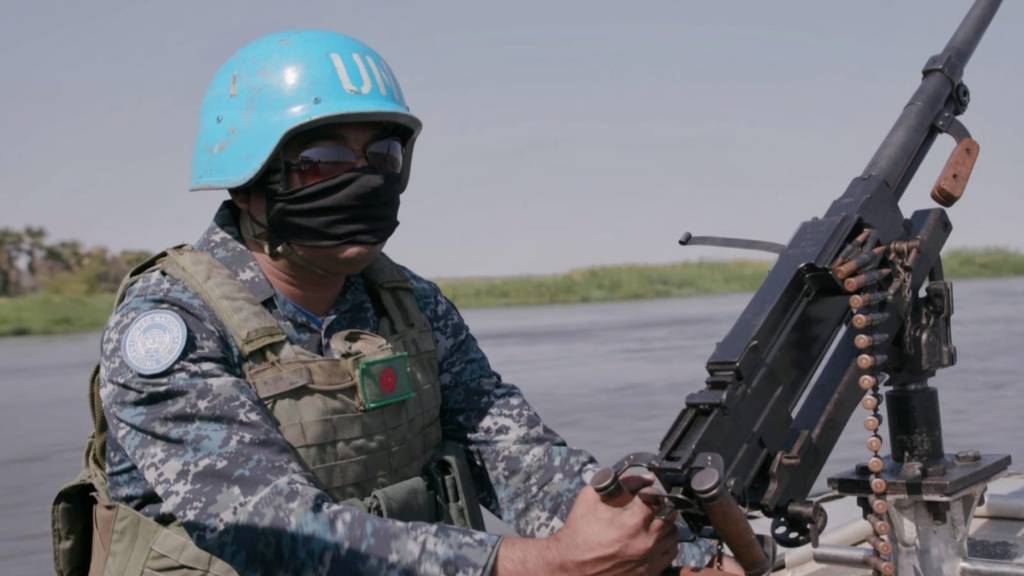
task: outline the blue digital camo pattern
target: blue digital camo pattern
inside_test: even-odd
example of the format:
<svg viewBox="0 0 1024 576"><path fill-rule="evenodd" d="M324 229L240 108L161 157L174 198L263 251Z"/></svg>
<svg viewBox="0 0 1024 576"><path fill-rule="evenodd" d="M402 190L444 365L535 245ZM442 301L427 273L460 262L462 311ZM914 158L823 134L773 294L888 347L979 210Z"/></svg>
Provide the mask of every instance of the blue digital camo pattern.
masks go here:
<svg viewBox="0 0 1024 576"><path fill-rule="evenodd" d="M139 278L108 323L102 339L101 398L111 428L106 452L110 496L160 521L179 520L199 546L230 563L241 574L481 574L489 572L501 537L449 526L388 521L336 503L320 489L279 432L273 418L242 377L240 355L224 329L203 301L179 282L156 271ZM544 425L516 387L505 382L494 372L456 309L433 284L406 270L420 307L431 322L437 344L442 392L441 418L444 437L469 446L480 502L527 537L547 535L560 528L578 492L597 466L590 454L567 446L560 436ZM233 212L226 202L194 248L208 253L225 265L277 319L293 344L321 354L334 333L350 328L376 332L378 320L361 278L351 277L321 327L297 306L275 292L239 238ZM189 332L183 354L167 372L149 376L137 374L122 358L123 334L136 317L154 308L172 310L184 319ZM697 546L685 554L695 564L705 561L707 546Z"/></svg>

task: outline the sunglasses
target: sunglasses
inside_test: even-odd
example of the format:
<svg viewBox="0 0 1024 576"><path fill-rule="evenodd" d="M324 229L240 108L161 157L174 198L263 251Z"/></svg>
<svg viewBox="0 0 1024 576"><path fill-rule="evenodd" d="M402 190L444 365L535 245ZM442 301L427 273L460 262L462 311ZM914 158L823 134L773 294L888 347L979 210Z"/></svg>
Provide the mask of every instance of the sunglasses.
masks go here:
<svg viewBox="0 0 1024 576"><path fill-rule="evenodd" d="M301 184L310 184L349 172L359 163L359 158L365 157L367 166L385 173L401 173L403 164L403 149L401 141L397 138L391 137L369 143L363 150L357 151L340 144L316 144L302 150L295 160L284 160L285 167L300 180Z"/></svg>

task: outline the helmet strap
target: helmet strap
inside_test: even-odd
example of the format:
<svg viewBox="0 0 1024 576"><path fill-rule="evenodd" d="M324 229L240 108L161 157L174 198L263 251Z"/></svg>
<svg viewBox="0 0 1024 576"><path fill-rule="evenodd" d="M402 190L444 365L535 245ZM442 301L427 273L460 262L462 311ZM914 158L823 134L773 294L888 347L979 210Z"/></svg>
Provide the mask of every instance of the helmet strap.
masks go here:
<svg viewBox="0 0 1024 576"><path fill-rule="evenodd" d="M290 262L305 270L324 277L332 277L336 275L330 273L324 269L315 265L307 258L301 255L295 250L291 244L286 242L279 246L278 253Z"/></svg>
<svg viewBox="0 0 1024 576"><path fill-rule="evenodd" d="M258 244L266 255L273 259L282 256L291 263L305 270L320 276L329 277L334 275L311 262L308 258L304 257L295 250L292 245L286 242L273 246L269 240L269 227L266 221L260 221L256 216L246 210L239 213L239 227L241 236Z"/></svg>
<svg viewBox="0 0 1024 576"><path fill-rule="evenodd" d="M269 223L269 205L265 200L262 218L258 217L248 208L240 211L239 220L239 229L243 238L257 243L265 254L273 258L278 257L280 242L274 242ZM272 155L273 161L268 163L268 169L260 177L259 186L264 189L267 198L279 194L284 190L285 168L283 152L279 150Z"/></svg>
<svg viewBox="0 0 1024 576"><path fill-rule="evenodd" d="M244 239L252 241L260 245L264 253L272 257L276 256L277 250L271 247L269 240L269 228L266 221L261 221L247 209L239 212L239 229L241 234Z"/></svg>

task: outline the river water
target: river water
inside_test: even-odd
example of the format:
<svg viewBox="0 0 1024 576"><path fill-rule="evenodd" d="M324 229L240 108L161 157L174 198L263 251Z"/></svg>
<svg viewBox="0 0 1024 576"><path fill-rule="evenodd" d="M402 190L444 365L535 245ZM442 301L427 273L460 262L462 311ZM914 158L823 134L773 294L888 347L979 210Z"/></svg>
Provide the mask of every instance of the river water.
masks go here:
<svg viewBox="0 0 1024 576"><path fill-rule="evenodd" d="M653 451L681 407L687 394L701 387L705 373L703 365L717 340L723 337L750 297L742 294L700 298L466 311L464 315L497 370L509 381L518 384L547 423L573 444L589 450L607 464L632 451ZM90 428L86 380L99 349L97 333L57 337L0 339L0 575L52 574L48 506L56 489L78 473L84 439ZM1013 454L1016 470L1024 460L1024 386L1019 385L1024 342L1024 278L957 282L953 335L959 351L959 364L932 380L940 392L946 451L974 448ZM821 478L865 459L864 431L854 421L847 428Z"/></svg>

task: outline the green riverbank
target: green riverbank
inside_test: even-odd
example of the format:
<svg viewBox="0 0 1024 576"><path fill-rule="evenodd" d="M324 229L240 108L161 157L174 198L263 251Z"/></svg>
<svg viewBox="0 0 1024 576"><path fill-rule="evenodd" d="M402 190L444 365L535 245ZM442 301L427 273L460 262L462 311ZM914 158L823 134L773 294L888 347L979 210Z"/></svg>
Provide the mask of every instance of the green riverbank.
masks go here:
<svg viewBox="0 0 1024 576"><path fill-rule="evenodd" d="M69 295L40 292L13 298L0 298L0 336L43 335L80 332L101 329L112 310L113 294L106 293Z"/></svg>
<svg viewBox="0 0 1024 576"><path fill-rule="evenodd" d="M604 301L680 297L753 291L759 286L770 266L768 261L733 260L689 262L664 265L623 265L579 269L556 275L442 279L437 280L445 294L462 309L523 305L565 304ZM41 292L15 298L0 298L0 336L57 334L101 329L110 311L112 295L103 293L66 295ZM1024 252L992 248L947 251L943 259L946 275L950 278L975 278L1017 276L1024 275Z"/></svg>

